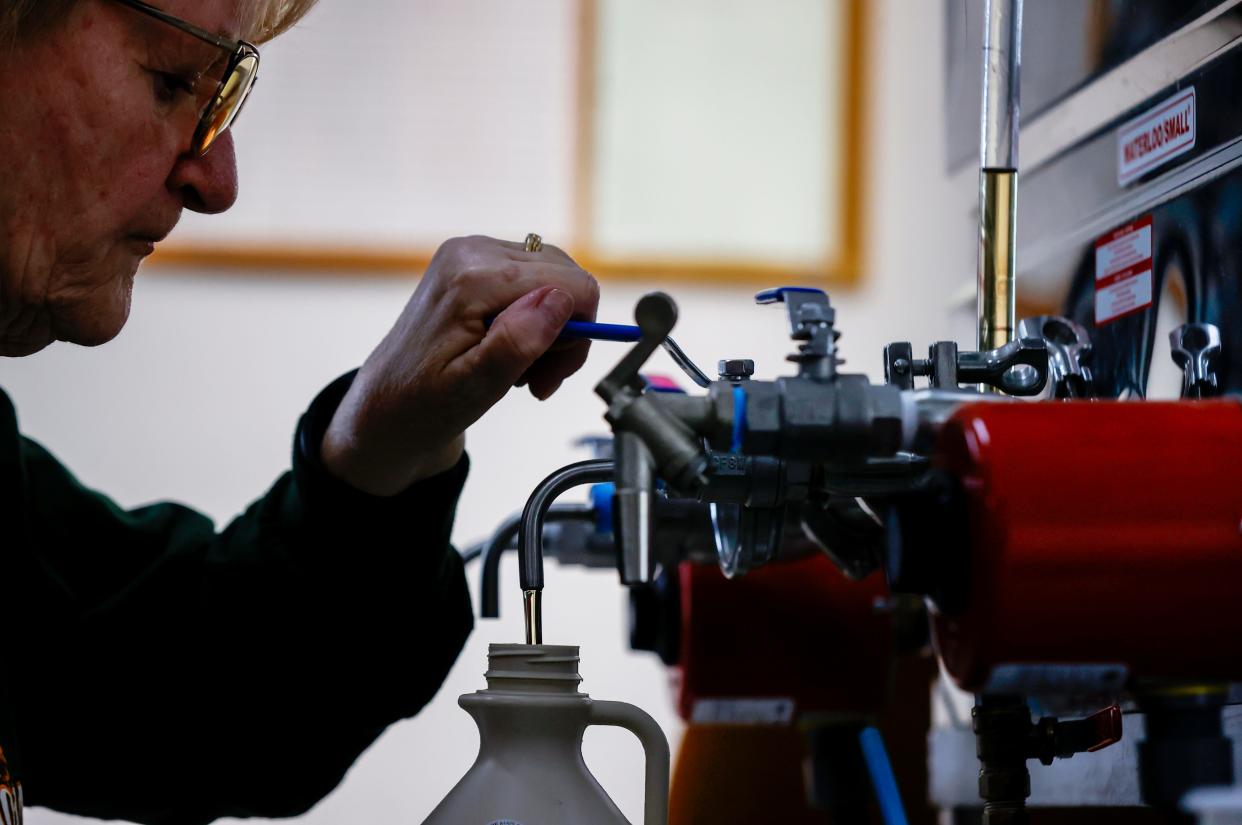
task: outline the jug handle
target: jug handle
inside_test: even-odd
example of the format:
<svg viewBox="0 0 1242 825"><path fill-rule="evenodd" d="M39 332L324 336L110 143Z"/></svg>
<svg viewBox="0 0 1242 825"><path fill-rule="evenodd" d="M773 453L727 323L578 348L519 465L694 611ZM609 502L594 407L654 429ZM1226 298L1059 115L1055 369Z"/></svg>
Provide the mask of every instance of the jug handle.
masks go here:
<svg viewBox="0 0 1242 825"><path fill-rule="evenodd" d="M662 730L652 717L637 707L621 702L592 700L589 724L621 727L633 733L640 741L644 749L646 758L644 825L668 825L670 756L669 746Z"/></svg>

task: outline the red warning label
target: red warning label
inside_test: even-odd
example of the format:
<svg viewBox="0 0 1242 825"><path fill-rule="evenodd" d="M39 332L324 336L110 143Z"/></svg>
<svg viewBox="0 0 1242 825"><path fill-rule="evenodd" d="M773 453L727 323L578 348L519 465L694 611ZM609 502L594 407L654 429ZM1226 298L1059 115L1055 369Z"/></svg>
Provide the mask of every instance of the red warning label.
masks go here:
<svg viewBox="0 0 1242 825"><path fill-rule="evenodd" d="M1148 214L1099 238L1095 244L1095 321L1098 326L1152 306L1153 290L1153 260L1152 217Z"/></svg>

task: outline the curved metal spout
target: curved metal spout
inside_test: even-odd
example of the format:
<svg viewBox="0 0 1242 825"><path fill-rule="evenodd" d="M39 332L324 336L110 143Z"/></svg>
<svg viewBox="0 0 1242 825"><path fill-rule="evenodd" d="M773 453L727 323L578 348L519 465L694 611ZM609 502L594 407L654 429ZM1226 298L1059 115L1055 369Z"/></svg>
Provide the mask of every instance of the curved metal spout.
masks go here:
<svg viewBox="0 0 1242 825"><path fill-rule="evenodd" d="M499 568L504 553L514 547L521 525L521 514L516 514L503 521L488 541L483 543L480 554L482 558L480 577L480 617L485 618L499 618ZM589 521L595 518L594 508L586 504L551 505L546 516L546 523L581 521Z"/></svg>
<svg viewBox="0 0 1242 825"><path fill-rule="evenodd" d="M569 489L586 484L600 483L612 480L614 476L614 461L607 459L593 459L568 465L552 473L539 484L528 500L522 514L519 535L520 577L526 608L526 640L528 644L542 644L540 595L544 585L542 535L545 518L553 501Z"/></svg>

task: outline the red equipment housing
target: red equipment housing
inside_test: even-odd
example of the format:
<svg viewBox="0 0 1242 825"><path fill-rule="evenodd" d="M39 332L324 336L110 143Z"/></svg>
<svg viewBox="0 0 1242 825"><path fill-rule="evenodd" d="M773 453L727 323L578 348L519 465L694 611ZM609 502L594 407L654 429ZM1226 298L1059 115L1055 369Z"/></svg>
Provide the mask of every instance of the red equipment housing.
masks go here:
<svg viewBox="0 0 1242 825"><path fill-rule="evenodd" d="M933 616L934 640L948 672L963 689L981 691L999 664L1120 664L1132 679L1207 682L1242 681L1242 614L1236 599L1242 576L1242 403L1223 400L1198 402L1061 402L970 405L957 412L942 430L935 461L961 484L969 526L969 587L961 613Z"/></svg>
<svg viewBox="0 0 1242 825"><path fill-rule="evenodd" d="M691 719L698 699L792 698L796 714L818 712L873 714L883 709L890 693L893 662L893 621L883 577L877 573L860 582L849 581L818 549L811 557L769 565L733 580L726 579L716 565L683 563L679 570L681 593L680 681L678 705L682 718Z"/></svg>

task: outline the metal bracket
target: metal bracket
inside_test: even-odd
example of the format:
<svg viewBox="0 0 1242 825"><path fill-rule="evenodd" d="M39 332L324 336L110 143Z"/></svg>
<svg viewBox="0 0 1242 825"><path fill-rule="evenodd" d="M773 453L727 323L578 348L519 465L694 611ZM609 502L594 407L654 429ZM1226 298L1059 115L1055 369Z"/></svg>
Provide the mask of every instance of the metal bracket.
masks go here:
<svg viewBox="0 0 1242 825"><path fill-rule="evenodd" d="M914 359L910 342L894 342L885 347L885 374L887 382L904 390L913 390L915 376L929 377L931 388L956 390L960 384L986 384L1014 396L1037 395L1046 386L1049 372L1049 353L1044 341L1038 338L1022 338L986 352L959 352L955 341L942 341L930 346L928 359Z"/></svg>

